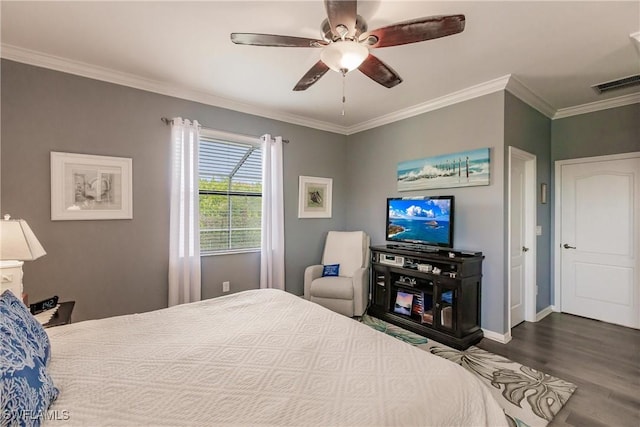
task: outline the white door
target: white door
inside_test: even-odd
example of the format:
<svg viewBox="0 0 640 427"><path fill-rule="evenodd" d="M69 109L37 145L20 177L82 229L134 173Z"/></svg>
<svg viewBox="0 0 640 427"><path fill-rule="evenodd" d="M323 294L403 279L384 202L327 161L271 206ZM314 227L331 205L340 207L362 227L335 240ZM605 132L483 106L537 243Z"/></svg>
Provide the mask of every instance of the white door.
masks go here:
<svg viewBox="0 0 640 427"><path fill-rule="evenodd" d="M617 159L570 164L563 164L560 169L561 174L560 215L560 253L561 311L635 328L640 327L639 255L640 157L625 159Z"/></svg>
<svg viewBox="0 0 640 427"><path fill-rule="evenodd" d="M526 212L525 205L525 193L524 189L525 181L525 161L516 157L512 157L510 178L511 182L510 189L510 203L511 209L510 220L511 238L510 252L511 261L510 290L511 328L525 320L525 273L526 265L524 256L525 240L525 221L524 217Z"/></svg>
<svg viewBox="0 0 640 427"><path fill-rule="evenodd" d="M524 321L536 321L536 305L535 287L536 280L535 259L536 190L536 156L532 154L514 147L509 147L509 181L508 188L509 196L508 209L509 217L508 250L509 254L508 261L508 300L510 302L509 323L510 328Z"/></svg>

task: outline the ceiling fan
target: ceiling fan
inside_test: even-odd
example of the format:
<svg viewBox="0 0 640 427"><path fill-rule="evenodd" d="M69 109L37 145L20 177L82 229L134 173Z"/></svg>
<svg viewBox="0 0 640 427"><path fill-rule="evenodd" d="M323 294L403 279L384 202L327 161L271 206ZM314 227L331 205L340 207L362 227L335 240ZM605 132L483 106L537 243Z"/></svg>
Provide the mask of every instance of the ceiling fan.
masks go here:
<svg viewBox="0 0 640 427"><path fill-rule="evenodd" d="M394 46L424 41L456 34L462 32L465 26L465 16L461 14L424 17L394 24L371 31L367 31L367 22L357 12L357 0L324 0L327 17L321 24L322 39L267 34L249 33L231 33L231 40L234 44L280 47L303 47L322 48L320 59L298 82L292 90L297 91L305 90L315 83L330 69L345 74L357 68L364 74L385 87L391 88L402 82L402 78L389 66L370 53L370 49Z"/></svg>

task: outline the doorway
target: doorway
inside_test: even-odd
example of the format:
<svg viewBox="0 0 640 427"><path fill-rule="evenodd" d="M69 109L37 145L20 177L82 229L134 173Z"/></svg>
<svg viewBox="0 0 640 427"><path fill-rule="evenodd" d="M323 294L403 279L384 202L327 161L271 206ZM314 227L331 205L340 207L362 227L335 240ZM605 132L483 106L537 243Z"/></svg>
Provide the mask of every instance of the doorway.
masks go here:
<svg viewBox="0 0 640 427"><path fill-rule="evenodd" d="M639 278L640 222L640 152L626 154L569 160L556 162L555 239L555 310L634 328L640 328L640 282Z"/></svg>
<svg viewBox="0 0 640 427"><path fill-rule="evenodd" d="M536 239L535 235L536 215L536 156L520 149L509 146L508 213L509 222L507 244L508 299L509 303L508 317L509 329L524 321L536 321Z"/></svg>

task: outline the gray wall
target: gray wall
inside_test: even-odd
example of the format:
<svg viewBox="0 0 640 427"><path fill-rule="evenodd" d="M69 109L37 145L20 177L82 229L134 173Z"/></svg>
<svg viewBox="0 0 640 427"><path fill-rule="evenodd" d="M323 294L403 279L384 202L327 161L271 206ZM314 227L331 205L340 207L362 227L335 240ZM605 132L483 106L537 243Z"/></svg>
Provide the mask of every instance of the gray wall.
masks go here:
<svg viewBox="0 0 640 427"><path fill-rule="evenodd" d="M160 122L160 116L193 118L212 128L236 133L281 135L291 141L284 149L286 277L286 290L302 295L304 267L320 261L324 237L328 230L362 229L371 235L373 244L384 244L385 198L398 195L456 195L456 244L458 248L483 251L485 255L483 284L482 327L500 333L507 332L506 275L505 267L506 207L504 203L506 146L512 145L537 155L538 182L548 182L553 191L553 160L640 151L640 104L550 121L507 92L493 94L349 136L339 135L125 87L3 60L1 90L0 211L27 220L49 254L24 266L24 285L32 301L55 294L77 302L74 321L156 309L167 306L167 290L169 159L169 128ZM134 219L117 221L50 221L50 151L73 152L134 158ZM397 193L396 168L399 161L483 147L491 147L491 182L490 186ZM230 280L232 292L258 287L259 253L202 257L203 298L221 296L221 281ZM297 219L298 175L333 177L333 217L329 219ZM538 223L543 226L543 235L538 237L537 270L539 290L537 309L541 309L552 303L551 270L552 249L553 195L551 191L548 205L537 205Z"/></svg>
<svg viewBox="0 0 640 427"><path fill-rule="evenodd" d="M348 173L349 193L347 216L347 228L365 230L371 237L373 244L385 244L385 233L386 197L434 195L454 195L456 204L454 241L456 248L482 251L485 256L483 267L482 312L481 327L501 333L505 332L505 312L504 248L503 241L505 233L504 220L504 92L485 96L349 136L347 144L347 157L351 160ZM489 186L458 188L399 193L397 189L396 174L398 162L490 146L491 165Z"/></svg>
<svg viewBox="0 0 640 427"><path fill-rule="evenodd" d="M536 303L536 310L539 311L551 305L551 266L552 260L549 249L551 244L551 204L550 194L547 194L548 200L547 204L540 204L540 184L545 183L551 188L551 164L550 160L551 140L551 120L514 96L507 92L505 96L505 159L508 159L508 146L513 146L535 155L537 167L536 174L537 181L536 186L537 191L536 206L537 225L542 226L542 235L537 236L536 265L536 277L538 288L538 293ZM509 181L508 170L505 166L505 182ZM505 201L509 198L506 189L505 194ZM508 226L508 217L505 222Z"/></svg>
<svg viewBox="0 0 640 427"><path fill-rule="evenodd" d="M284 148L286 276L286 289L295 294L303 294L302 278L304 266L320 261L323 237L328 229L342 229L345 223L346 181L344 162L346 149L344 136L107 83L5 60L1 64L1 98L0 205L2 213L26 219L47 251L47 256L24 265L24 286L33 301L57 294L63 300L76 300L75 321L167 307L167 290L169 202L170 130L159 118L180 116L198 120L206 126L225 131L254 135L266 133L282 136L292 142ZM133 158L133 220L101 221L50 221L50 154L55 151L126 157ZM221 281L230 280L232 292L257 287L259 279L259 254L203 257L203 296L210 297L221 295ZM320 220L297 219L298 178L299 174L334 178L333 218Z"/></svg>
<svg viewBox="0 0 640 427"><path fill-rule="evenodd" d="M615 108L554 120L551 127L551 161L624 153L640 151L640 103L631 105Z"/></svg>

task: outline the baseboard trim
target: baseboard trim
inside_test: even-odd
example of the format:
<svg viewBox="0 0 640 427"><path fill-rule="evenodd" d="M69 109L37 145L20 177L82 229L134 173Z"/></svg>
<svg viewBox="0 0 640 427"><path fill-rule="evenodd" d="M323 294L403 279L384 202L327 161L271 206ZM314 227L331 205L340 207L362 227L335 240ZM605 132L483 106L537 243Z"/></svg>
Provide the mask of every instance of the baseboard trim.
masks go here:
<svg viewBox="0 0 640 427"><path fill-rule="evenodd" d="M504 334L502 334L492 331L483 328L483 333L485 338L504 344L506 344L511 341L512 337L510 331Z"/></svg>
<svg viewBox="0 0 640 427"><path fill-rule="evenodd" d="M484 337L491 340L504 344L506 344L510 342L512 338L510 330L506 334L501 334L496 332L485 329L483 329ZM535 322L539 321L553 312L557 311L555 306L550 305L536 314L536 318Z"/></svg>
<svg viewBox="0 0 640 427"><path fill-rule="evenodd" d="M537 322L541 320L550 314L554 311L555 311L553 306L548 306L536 314L536 319L535 321Z"/></svg>

